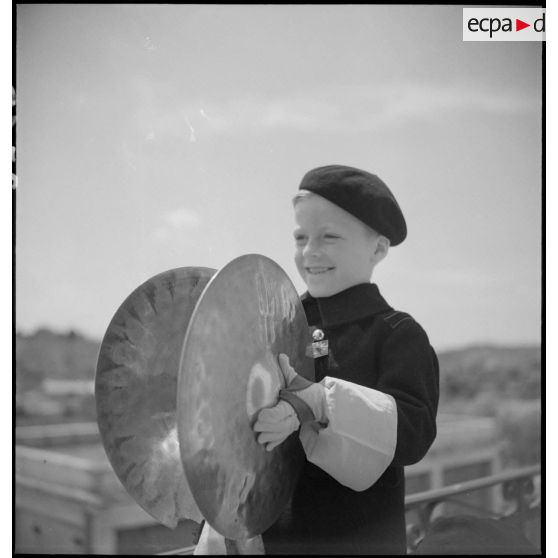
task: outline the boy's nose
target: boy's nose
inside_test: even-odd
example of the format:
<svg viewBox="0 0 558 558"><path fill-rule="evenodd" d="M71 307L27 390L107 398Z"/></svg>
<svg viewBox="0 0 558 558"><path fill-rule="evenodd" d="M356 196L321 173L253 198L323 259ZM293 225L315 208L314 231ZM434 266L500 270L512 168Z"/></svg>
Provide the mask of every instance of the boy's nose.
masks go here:
<svg viewBox="0 0 558 558"><path fill-rule="evenodd" d="M313 256L320 255L322 251L321 244L317 242L309 241L304 248L303 253L306 256Z"/></svg>

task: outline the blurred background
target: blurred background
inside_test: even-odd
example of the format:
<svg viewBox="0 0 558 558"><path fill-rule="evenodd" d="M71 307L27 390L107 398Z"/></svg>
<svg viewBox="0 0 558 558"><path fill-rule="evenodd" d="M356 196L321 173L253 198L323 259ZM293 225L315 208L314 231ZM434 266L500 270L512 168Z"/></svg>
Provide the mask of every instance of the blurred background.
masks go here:
<svg viewBox="0 0 558 558"><path fill-rule="evenodd" d="M315 166L336 163L358 166L379 175L394 192L408 221L409 237L378 268L373 279L392 306L411 313L427 331L441 362L440 436L428 457L408 472L410 494L541 462L541 220L542 44L521 42L463 42L461 6L389 6L61 5L17 5L15 106L17 142L16 235L16 550L23 552L161 552L189 546L197 526L185 521L176 532L158 525L126 495L112 472L97 435L93 384L99 343L115 311L132 290L157 273L180 266L221 267L240 254L261 253L280 263L301 294L305 289L295 270L291 200L304 173ZM461 498L468 509L506 511L506 499L491 491Z"/></svg>

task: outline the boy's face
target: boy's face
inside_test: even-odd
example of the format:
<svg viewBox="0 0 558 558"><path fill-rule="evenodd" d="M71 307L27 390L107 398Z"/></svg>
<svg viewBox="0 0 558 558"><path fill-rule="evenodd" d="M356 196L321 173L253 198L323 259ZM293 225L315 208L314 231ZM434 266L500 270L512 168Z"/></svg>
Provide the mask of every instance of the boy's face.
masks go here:
<svg viewBox="0 0 558 558"><path fill-rule="evenodd" d="M362 222L344 210L318 195L312 195L297 201L294 209L296 226L294 233L296 246L295 261L298 271L308 287L308 292L315 297L328 297L358 284L369 282L376 259L375 254L379 237Z"/></svg>

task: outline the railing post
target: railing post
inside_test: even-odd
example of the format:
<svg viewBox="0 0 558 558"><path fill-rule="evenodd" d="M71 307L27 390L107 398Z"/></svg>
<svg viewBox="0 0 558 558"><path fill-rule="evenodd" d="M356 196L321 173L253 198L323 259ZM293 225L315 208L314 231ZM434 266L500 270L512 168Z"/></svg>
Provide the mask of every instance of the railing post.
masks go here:
<svg viewBox="0 0 558 558"><path fill-rule="evenodd" d="M515 512L523 515L527 510L529 497L534 493L534 483L532 477L525 477L507 481L503 483L502 490L504 499L508 501L515 501L516 507Z"/></svg>
<svg viewBox="0 0 558 558"><path fill-rule="evenodd" d="M414 523L408 525L407 530L407 540L408 552L414 552L430 526L431 521L434 510L442 501L437 500L423 504L416 509L418 517L418 524Z"/></svg>

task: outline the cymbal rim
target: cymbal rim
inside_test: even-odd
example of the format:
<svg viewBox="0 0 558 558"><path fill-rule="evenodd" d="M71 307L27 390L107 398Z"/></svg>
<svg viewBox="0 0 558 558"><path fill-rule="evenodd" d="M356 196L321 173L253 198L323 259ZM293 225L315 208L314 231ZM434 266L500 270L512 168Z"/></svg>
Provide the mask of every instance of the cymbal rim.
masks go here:
<svg viewBox="0 0 558 558"><path fill-rule="evenodd" d="M202 267L184 267L165 271L150 278L135 289L118 308L108 326L99 350L95 379L95 393L98 425L104 449L117 476L127 491L144 510L164 525L174 528L182 517L201 522L202 518L191 494L183 471L178 444L176 413L176 397L178 366L184 334L196 303L215 270Z"/></svg>

